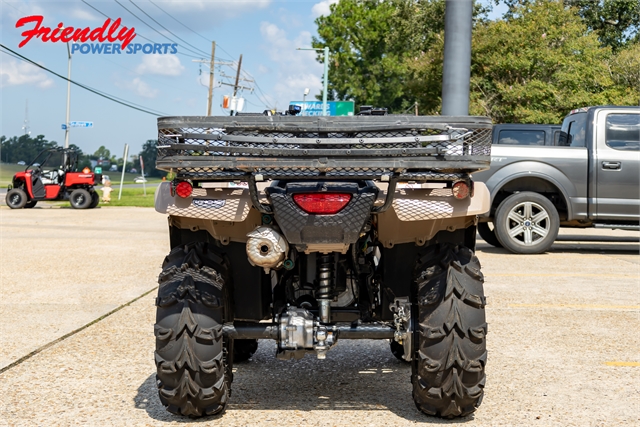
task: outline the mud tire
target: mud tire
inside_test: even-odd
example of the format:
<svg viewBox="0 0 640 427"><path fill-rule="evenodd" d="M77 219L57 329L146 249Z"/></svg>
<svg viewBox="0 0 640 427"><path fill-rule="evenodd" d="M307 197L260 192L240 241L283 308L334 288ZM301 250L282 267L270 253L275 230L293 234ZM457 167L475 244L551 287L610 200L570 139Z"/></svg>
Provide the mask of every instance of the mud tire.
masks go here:
<svg viewBox="0 0 640 427"><path fill-rule="evenodd" d="M415 327L413 343L414 354L412 365L413 398L418 409L429 415L445 418L461 417L473 413L482 401L485 383L486 341L487 326L484 310L486 302L483 290L483 277L478 259L469 248L447 244L439 244L428 248L421 256L417 263L412 312Z"/></svg>
<svg viewBox="0 0 640 427"><path fill-rule="evenodd" d="M217 255L213 247L203 243L191 243L173 249L165 259L159 279L159 289L156 301L157 313L154 331L156 338L155 362L157 369L157 384L161 403L173 414L194 417L221 414L225 409L231 392L233 347L231 341L223 337L222 326L229 316L230 308L225 284L227 275L226 262Z"/></svg>

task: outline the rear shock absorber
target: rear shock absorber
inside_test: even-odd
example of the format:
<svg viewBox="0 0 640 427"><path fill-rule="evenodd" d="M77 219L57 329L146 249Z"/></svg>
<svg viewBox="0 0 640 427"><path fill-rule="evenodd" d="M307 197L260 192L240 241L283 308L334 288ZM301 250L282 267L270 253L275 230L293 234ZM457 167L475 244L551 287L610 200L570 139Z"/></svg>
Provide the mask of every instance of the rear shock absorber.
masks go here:
<svg viewBox="0 0 640 427"><path fill-rule="evenodd" d="M318 275L318 289L316 293L316 300L318 301L319 309L319 314L321 323L330 323L331 319L331 309L330 304L333 297L334 267L335 266L333 254L317 254Z"/></svg>

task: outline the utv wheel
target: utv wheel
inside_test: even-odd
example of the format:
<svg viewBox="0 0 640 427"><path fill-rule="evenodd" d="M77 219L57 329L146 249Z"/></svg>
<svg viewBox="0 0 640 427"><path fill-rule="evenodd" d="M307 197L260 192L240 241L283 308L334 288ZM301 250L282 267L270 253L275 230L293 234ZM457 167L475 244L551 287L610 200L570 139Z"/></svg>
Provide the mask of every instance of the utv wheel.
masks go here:
<svg viewBox="0 0 640 427"><path fill-rule="evenodd" d="M89 209L92 209L97 207L100 199L98 193L94 192L92 192L91 195L91 202L89 206Z"/></svg>
<svg viewBox="0 0 640 427"><path fill-rule="evenodd" d="M557 237L559 229L559 217L556 207L545 197L535 192L521 192L512 195L505 199L496 210L495 225L496 237L504 247L514 253L527 254L535 254L544 252L549 249Z"/></svg>
<svg viewBox="0 0 640 427"><path fill-rule="evenodd" d="M15 188L8 191L5 200L7 205L12 209L20 209L26 206L27 202L27 195L21 188Z"/></svg>
<svg viewBox="0 0 640 427"><path fill-rule="evenodd" d="M88 190L82 189L75 189L70 195L70 202L72 207L76 209L85 209L89 207L92 200L91 195Z"/></svg>
<svg viewBox="0 0 640 427"><path fill-rule="evenodd" d="M25 204L24 208L32 208L36 206L37 202L36 200L31 200Z"/></svg>
<svg viewBox="0 0 640 427"><path fill-rule="evenodd" d="M154 330L156 338L155 362L157 367L157 383L161 403L172 413L194 417L218 414L224 411L229 397L232 378L231 344L222 336L222 325L228 319L229 311L225 286L225 270L223 260L214 253L211 247L203 243L192 243L173 249L165 259L159 281L156 324Z"/></svg>
<svg viewBox="0 0 640 427"><path fill-rule="evenodd" d="M233 346L233 362L243 362L251 358L258 348L258 340L254 339L235 339Z"/></svg>
<svg viewBox="0 0 640 427"><path fill-rule="evenodd" d="M497 238L495 232L495 226L491 229L488 222L482 222L477 224L477 230L480 235L485 242L495 247L501 248L502 245Z"/></svg>
<svg viewBox="0 0 640 427"><path fill-rule="evenodd" d="M416 282L412 315L416 326L413 341L414 354L412 365L413 398L418 409L426 414L446 418L464 416L474 412L481 403L485 381L485 366L487 357L485 336L487 332L484 309L483 277L477 257L468 248L446 244L438 244L427 249L419 261L416 271Z"/></svg>

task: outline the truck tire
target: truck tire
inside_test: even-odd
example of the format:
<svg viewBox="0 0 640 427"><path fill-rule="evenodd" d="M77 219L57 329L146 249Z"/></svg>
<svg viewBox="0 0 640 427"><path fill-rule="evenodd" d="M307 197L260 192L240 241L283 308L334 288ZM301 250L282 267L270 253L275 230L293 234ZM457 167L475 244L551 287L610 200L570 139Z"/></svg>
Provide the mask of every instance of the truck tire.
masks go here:
<svg viewBox="0 0 640 427"><path fill-rule="evenodd" d="M225 283L226 272L225 263L214 251L212 246L199 242L180 246L173 249L165 259L159 281L156 322L154 330L156 338L155 362L157 367L157 383L161 403L172 413L192 417L220 414L225 410L229 396L232 378L231 341L223 337L222 326L228 318L230 310Z"/></svg>
<svg viewBox="0 0 640 427"><path fill-rule="evenodd" d="M503 247L514 253L525 254L537 254L547 251L557 238L559 227L559 216L556 208L550 200L536 192L520 192L507 197L497 208L494 224L497 238Z"/></svg>
<svg viewBox="0 0 640 427"><path fill-rule="evenodd" d="M463 416L473 413L481 403L484 391L485 379L487 325L484 310L486 301L483 290L483 277L478 259L469 248L449 244L439 244L428 248L417 263L412 314L415 326L413 342L414 355L412 365L413 398L419 410L429 415L447 418Z"/></svg>
<svg viewBox="0 0 640 427"><path fill-rule="evenodd" d="M497 238L495 232L495 226L491 229L488 222L481 222L477 224L477 230L480 235L485 242L495 247L501 248L502 245Z"/></svg>
<svg viewBox="0 0 640 427"><path fill-rule="evenodd" d="M5 199L7 206L12 209L20 209L24 207L27 203L28 198L26 194L22 189L18 188L14 188L8 191Z"/></svg>
<svg viewBox="0 0 640 427"><path fill-rule="evenodd" d="M233 362L243 362L249 359L253 356L257 350L258 346L258 340L254 339L234 339L233 356Z"/></svg>
<svg viewBox="0 0 640 427"><path fill-rule="evenodd" d="M89 207L91 203L92 199L90 194L87 190L80 188L81 189L76 189L72 191L69 197L70 203L73 209L85 209Z"/></svg>

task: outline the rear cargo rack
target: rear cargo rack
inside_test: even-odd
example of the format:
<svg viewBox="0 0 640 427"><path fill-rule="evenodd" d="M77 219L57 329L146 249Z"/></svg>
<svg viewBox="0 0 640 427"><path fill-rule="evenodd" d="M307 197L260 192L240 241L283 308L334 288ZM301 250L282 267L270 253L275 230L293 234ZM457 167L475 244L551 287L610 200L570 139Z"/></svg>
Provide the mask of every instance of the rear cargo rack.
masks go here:
<svg viewBox="0 0 640 427"><path fill-rule="evenodd" d="M280 179L310 179L319 178L342 179L373 179L383 181L453 181L466 178L468 174L489 168L491 140L491 120L485 117L423 116L389 116L313 117L277 116L197 117L164 117L158 119L158 145L157 168L174 172L179 178L200 180L238 181Z"/></svg>

